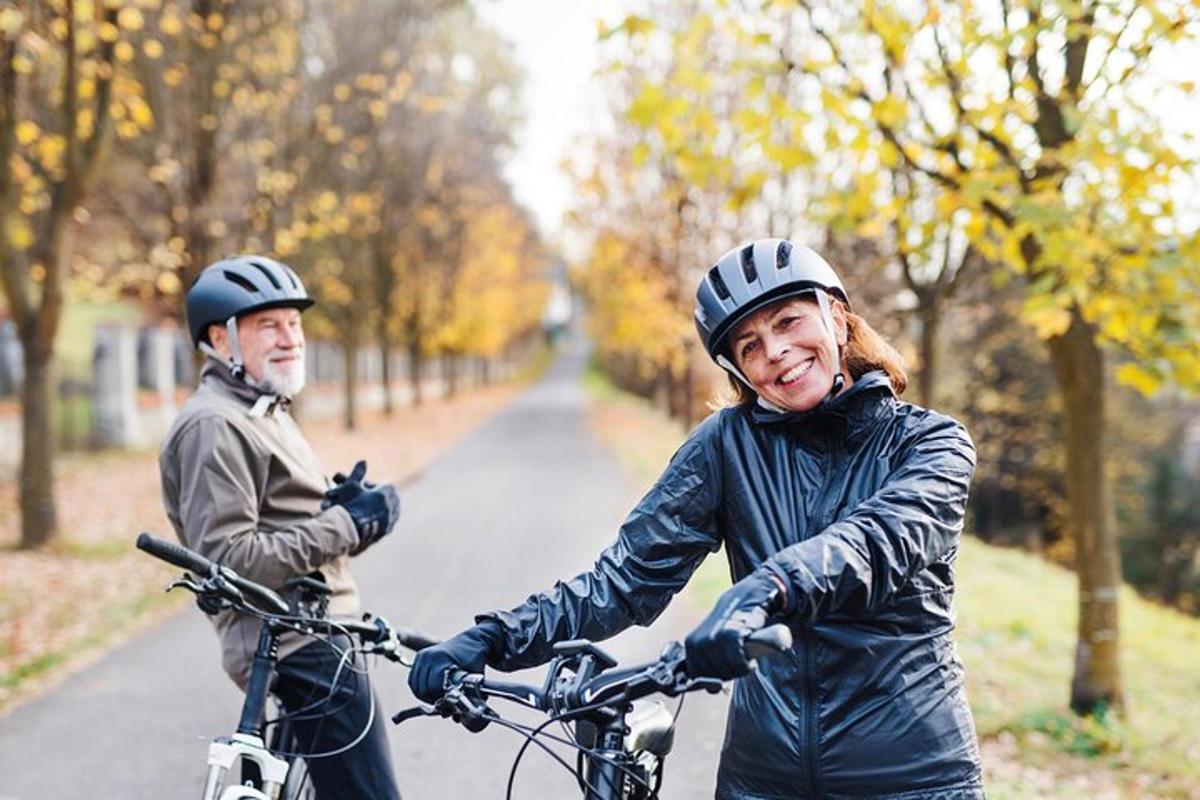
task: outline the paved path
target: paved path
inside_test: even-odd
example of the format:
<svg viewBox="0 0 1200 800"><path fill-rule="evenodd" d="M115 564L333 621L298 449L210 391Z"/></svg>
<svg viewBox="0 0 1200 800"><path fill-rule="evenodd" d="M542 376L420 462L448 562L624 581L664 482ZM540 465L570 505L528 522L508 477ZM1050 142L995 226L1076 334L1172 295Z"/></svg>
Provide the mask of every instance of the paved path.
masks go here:
<svg viewBox="0 0 1200 800"><path fill-rule="evenodd" d="M578 379L585 359L578 349L560 359L546 377L485 426L428 469L423 479L405 492L401 527L355 565L366 606L401 624L446 636L469 624L475 611L514 605L532 592L589 567L602 546L610 541L633 500L629 478L592 436ZM216 640L200 613L189 611L126 644L48 695L0 719L0 800L198 798L208 737L234 729L241 696L219 671ZM406 800L500 798L520 740L513 733L493 728L474 736L443 720L416 719L392 731L393 751ZM690 799L711 796L726 698L694 694L686 702L662 797ZM631 662L653 659L664 640L680 637L701 612L683 597L651 628L630 630L605 645L619 660ZM522 763L513 795L518 798L577 798L573 778L545 756L531 750ZM375 672L376 684L388 712L412 705L402 668L382 663Z"/></svg>

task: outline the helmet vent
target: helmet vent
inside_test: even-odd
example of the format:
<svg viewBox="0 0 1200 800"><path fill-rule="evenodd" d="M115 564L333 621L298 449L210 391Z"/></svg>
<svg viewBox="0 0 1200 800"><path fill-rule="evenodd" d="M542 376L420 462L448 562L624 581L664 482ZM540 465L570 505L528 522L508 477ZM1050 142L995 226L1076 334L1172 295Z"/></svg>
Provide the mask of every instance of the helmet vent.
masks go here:
<svg viewBox="0 0 1200 800"><path fill-rule="evenodd" d="M748 245L741 250L739 255L741 267L747 283L755 283L758 279L757 271L753 257L753 245Z"/></svg>
<svg viewBox="0 0 1200 800"><path fill-rule="evenodd" d="M224 270L223 273L225 278L229 281L239 286L251 294L258 294L259 290L248 280L243 276L229 270Z"/></svg>
<svg viewBox="0 0 1200 800"><path fill-rule="evenodd" d="M788 268L792 251L792 242L785 240L780 242L776 252L776 268L780 270Z"/></svg>
<svg viewBox="0 0 1200 800"><path fill-rule="evenodd" d="M250 264L252 266L262 273L275 289L282 289L282 287L278 280L267 267L255 261L251 261Z"/></svg>
<svg viewBox="0 0 1200 800"><path fill-rule="evenodd" d="M292 288L298 290L300 286L298 279L294 271L290 268L286 268L285 273L292 285Z"/></svg>
<svg viewBox="0 0 1200 800"><path fill-rule="evenodd" d="M727 300L732 296L720 274L718 267L714 266L710 270L708 274L709 279L719 299L723 300Z"/></svg>

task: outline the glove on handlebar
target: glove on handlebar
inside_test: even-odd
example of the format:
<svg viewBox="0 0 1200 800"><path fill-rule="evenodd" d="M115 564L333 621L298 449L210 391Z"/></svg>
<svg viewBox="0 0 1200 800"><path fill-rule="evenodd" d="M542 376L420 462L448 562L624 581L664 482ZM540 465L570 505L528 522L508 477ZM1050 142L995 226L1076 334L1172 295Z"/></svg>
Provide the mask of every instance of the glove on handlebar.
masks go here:
<svg viewBox="0 0 1200 800"><path fill-rule="evenodd" d="M783 609L786 596L784 578L769 565L764 565L732 586L718 600L712 611L685 639L687 672L694 677L713 677L727 680L745 675L749 670L749 662L744 649L744 641L747 636L765 626L769 618Z"/></svg>
<svg viewBox="0 0 1200 800"><path fill-rule="evenodd" d="M485 620L436 645L422 650L417 653L409 674L408 683L414 695L425 702L435 703L443 696L445 676L449 670L458 669L473 673L483 673L484 666L499 659L504 653L504 637L501 625L493 620Z"/></svg>

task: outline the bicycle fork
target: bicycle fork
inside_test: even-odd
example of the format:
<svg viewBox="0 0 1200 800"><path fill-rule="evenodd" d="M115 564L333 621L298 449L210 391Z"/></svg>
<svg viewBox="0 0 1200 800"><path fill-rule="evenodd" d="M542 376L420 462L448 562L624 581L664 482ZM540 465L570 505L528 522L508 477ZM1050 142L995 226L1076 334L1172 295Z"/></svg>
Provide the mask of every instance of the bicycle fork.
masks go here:
<svg viewBox="0 0 1200 800"><path fill-rule="evenodd" d="M203 800L275 800L285 780L288 769L288 762L271 754L266 748L262 740L256 736L239 733L230 738L222 737L214 740L210 745L208 757L208 769L203 796ZM262 777L262 790L236 785L228 786L218 794L228 771L246 762L252 762L256 764Z"/></svg>

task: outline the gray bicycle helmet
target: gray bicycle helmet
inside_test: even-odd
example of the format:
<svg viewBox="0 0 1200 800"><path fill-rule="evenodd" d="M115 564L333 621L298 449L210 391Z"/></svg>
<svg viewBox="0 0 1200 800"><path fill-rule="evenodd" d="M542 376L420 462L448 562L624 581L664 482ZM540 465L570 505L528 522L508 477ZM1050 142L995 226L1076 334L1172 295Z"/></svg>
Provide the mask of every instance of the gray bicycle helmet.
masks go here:
<svg viewBox="0 0 1200 800"><path fill-rule="evenodd" d="M833 295L849 306L849 300L841 281L831 266L818 254L810 248L781 239L762 239L733 249L723 255L701 280L697 292L694 317L699 336L711 358L720 363L725 354L728 335L736 325L756 310L779 299L817 290Z"/></svg>
<svg viewBox="0 0 1200 800"><path fill-rule="evenodd" d="M289 307L303 310L314 304L300 279L290 267L269 258L251 255L241 255L218 261L205 268L187 292L186 301L186 316L193 345L199 347L202 343L211 344L208 340L208 327L213 324L226 324L228 320L251 312L270 308Z"/></svg>

